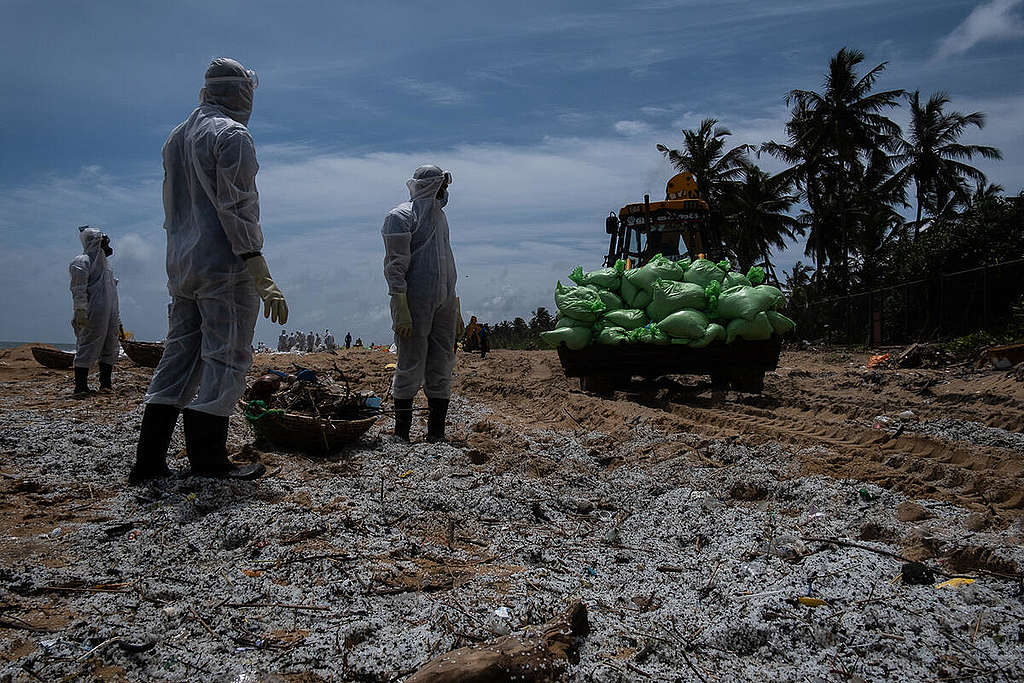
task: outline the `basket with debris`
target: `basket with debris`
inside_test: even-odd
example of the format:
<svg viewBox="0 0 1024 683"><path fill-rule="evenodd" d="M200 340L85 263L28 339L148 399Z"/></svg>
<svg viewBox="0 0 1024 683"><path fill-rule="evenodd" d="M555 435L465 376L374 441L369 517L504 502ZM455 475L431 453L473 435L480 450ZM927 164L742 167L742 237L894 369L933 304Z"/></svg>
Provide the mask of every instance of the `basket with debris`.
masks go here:
<svg viewBox="0 0 1024 683"><path fill-rule="evenodd" d="M124 338L120 338L120 343L127 356L138 366L154 368L158 365L164 350L164 345L160 342L153 342L137 341Z"/></svg>
<svg viewBox="0 0 1024 683"><path fill-rule="evenodd" d="M340 383L297 365L295 373L271 371L257 379L247 390L243 402L244 414L258 439L280 448L321 455L333 453L358 440L372 427L380 415L381 399L368 391L353 391L342 371L335 366L344 383Z"/></svg>

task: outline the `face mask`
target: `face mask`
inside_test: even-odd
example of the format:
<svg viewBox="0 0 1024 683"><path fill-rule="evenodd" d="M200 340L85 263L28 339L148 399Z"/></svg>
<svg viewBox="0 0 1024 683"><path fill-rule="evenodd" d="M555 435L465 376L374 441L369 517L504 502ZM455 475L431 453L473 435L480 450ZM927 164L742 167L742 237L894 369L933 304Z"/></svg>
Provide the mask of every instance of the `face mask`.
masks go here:
<svg viewBox="0 0 1024 683"><path fill-rule="evenodd" d="M445 189L440 192L439 202L441 207L445 207L448 202L449 196L448 190Z"/></svg>
<svg viewBox="0 0 1024 683"><path fill-rule="evenodd" d="M104 254L108 257L112 255L113 251L110 245L109 238L110 237L104 236L101 242L101 247Z"/></svg>

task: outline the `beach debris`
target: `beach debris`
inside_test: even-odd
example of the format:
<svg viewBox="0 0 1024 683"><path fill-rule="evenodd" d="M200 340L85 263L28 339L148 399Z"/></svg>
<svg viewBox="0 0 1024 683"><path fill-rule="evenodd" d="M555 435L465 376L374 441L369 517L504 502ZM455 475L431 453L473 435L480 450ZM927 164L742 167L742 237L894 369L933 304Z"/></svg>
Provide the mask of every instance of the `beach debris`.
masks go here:
<svg viewBox="0 0 1024 683"><path fill-rule="evenodd" d="M934 514L920 504L909 501L904 501L897 506L896 516L900 521L908 523L921 521L935 516Z"/></svg>
<svg viewBox="0 0 1024 683"><path fill-rule="evenodd" d="M547 623L539 636L509 635L454 650L434 658L411 675L405 683L497 683L510 680L525 681L542 681L559 680L564 673L566 663L574 658L583 638L590 632L587 607L581 601L574 601L563 615Z"/></svg>
<svg viewBox="0 0 1024 683"><path fill-rule="evenodd" d="M887 353L883 354L877 355L872 355L869 359L867 365L868 368L874 368L885 365L890 359L891 355Z"/></svg>
<svg viewBox="0 0 1024 683"><path fill-rule="evenodd" d="M929 585L933 583L935 579L935 572L929 567L923 563L914 561L905 563L902 567L901 572L901 578L903 583L909 585Z"/></svg>
<svg viewBox="0 0 1024 683"><path fill-rule="evenodd" d="M824 606L828 604L825 600L808 596L801 596L796 598L796 601L803 606L814 608Z"/></svg>
<svg viewBox="0 0 1024 683"><path fill-rule="evenodd" d="M976 579L960 577L956 577L940 583L935 586L937 588L958 588L969 585L974 583Z"/></svg>

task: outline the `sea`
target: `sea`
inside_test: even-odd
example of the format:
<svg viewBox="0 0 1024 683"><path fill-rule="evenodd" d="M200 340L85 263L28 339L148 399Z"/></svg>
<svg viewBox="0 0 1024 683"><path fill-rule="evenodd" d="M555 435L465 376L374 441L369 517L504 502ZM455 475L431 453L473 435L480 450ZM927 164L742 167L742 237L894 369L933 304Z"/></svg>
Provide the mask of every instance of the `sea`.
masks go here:
<svg viewBox="0 0 1024 683"><path fill-rule="evenodd" d="M17 347L26 344L38 344L42 343L50 345L64 351L74 352L76 349L76 343L41 342L35 341L30 342L24 341L4 341L0 340L0 349L8 349Z"/></svg>

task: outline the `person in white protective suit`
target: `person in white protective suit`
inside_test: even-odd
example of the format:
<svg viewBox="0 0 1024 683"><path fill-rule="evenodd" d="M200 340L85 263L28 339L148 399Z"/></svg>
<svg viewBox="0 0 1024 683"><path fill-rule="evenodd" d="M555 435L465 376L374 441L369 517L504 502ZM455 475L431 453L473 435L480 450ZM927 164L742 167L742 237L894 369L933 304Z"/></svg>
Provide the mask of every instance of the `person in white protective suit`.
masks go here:
<svg viewBox="0 0 1024 683"><path fill-rule="evenodd" d="M258 478L266 469L260 464L236 465L228 459L226 445L229 417L245 388L245 376L252 363L252 340L262 298L265 316L283 325L288 317L287 305L262 256L263 237L259 219L259 201L255 180L258 169L253 140L246 126L251 113L257 77L233 59L214 59L206 71L199 107L171 132L162 150L164 170L163 198L167 239L166 263L170 300L165 351L149 385L135 464L128 481L137 483L169 474L165 457L178 415L182 414L187 455L193 475L245 479Z"/></svg>
<svg viewBox="0 0 1024 683"><path fill-rule="evenodd" d="M100 375L100 391L106 393L112 391L112 372L119 353L118 335L120 323L116 281L107 259L113 253L108 236L98 229L83 225L79 230L83 253L75 257L70 264L70 288L72 295L74 310L72 325L76 335L76 351L74 363L74 396L79 398L91 395L87 381L90 368L98 359Z"/></svg>
<svg viewBox="0 0 1024 683"><path fill-rule="evenodd" d="M384 273L389 289L391 311L397 349L397 363L392 386L395 411L395 436L408 441L412 418L413 398L422 386L428 401L429 410L427 439L432 442L443 441L455 358L454 345L465 329L456 292L457 274L449 239L449 228L443 208L447 203L452 174L432 165L418 167L407 184L412 199L391 210L385 218L382 233L385 246Z"/></svg>

